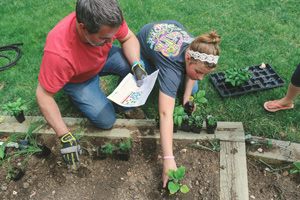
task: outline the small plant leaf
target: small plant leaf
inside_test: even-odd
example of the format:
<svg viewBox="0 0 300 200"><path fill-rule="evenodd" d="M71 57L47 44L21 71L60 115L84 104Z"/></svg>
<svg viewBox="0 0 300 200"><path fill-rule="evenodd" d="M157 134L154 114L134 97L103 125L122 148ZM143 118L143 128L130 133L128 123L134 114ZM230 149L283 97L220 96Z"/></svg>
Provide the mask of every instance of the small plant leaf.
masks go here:
<svg viewBox="0 0 300 200"><path fill-rule="evenodd" d="M180 188L179 183L169 182L168 187L169 190L171 194L173 194L177 192Z"/></svg>
<svg viewBox="0 0 300 200"><path fill-rule="evenodd" d="M9 175L7 175L9 179L11 179L11 175L9 171L8 174Z"/></svg>
<svg viewBox="0 0 300 200"><path fill-rule="evenodd" d="M203 97L197 100L202 103L206 103L207 101L207 99Z"/></svg>
<svg viewBox="0 0 300 200"><path fill-rule="evenodd" d="M300 162L294 162L293 164L300 170Z"/></svg>
<svg viewBox="0 0 300 200"><path fill-rule="evenodd" d="M4 111L0 114L5 115L9 114L8 113L8 111Z"/></svg>
<svg viewBox="0 0 300 200"><path fill-rule="evenodd" d="M189 190L187 186L185 185L183 185L180 189L181 192L185 194L185 193L189 192Z"/></svg>
<svg viewBox="0 0 300 200"><path fill-rule="evenodd" d="M291 174L299 172L299 170L297 169L291 169L290 172Z"/></svg>
<svg viewBox="0 0 300 200"><path fill-rule="evenodd" d="M170 168L167 172L168 177L170 178L174 178L175 170L171 169Z"/></svg>
<svg viewBox="0 0 300 200"><path fill-rule="evenodd" d="M176 170L175 175L175 176L178 180L182 179L185 173L185 167L183 166L181 167L180 167Z"/></svg>
<svg viewBox="0 0 300 200"><path fill-rule="evenodd" d="M3 159L5 154L4 152L4 148L0 146L0 158Z"/></svg>

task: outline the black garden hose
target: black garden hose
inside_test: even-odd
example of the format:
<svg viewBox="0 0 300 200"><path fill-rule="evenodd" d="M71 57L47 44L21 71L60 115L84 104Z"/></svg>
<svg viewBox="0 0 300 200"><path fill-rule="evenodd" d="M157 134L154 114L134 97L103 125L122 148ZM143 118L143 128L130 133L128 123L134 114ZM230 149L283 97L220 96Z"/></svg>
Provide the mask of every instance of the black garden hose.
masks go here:
<svg viewBox="0 0 300 200"><path fill-rule="evenodd" d="M9 60L9 64L4 66L0 67L0 71L2 71L10 67L11 67L16 64L16 63L21 57L22 53L21 49L16 45L23 45L22 41L21 43L17 43L4 46L0 46L0 52L3 51L12 51L12 50L17 52L18 54L18 56L14 59L16 60L11 61L11 60L8 56L4 55L0 55L0 57L1 57L5 58Z"/></svg>

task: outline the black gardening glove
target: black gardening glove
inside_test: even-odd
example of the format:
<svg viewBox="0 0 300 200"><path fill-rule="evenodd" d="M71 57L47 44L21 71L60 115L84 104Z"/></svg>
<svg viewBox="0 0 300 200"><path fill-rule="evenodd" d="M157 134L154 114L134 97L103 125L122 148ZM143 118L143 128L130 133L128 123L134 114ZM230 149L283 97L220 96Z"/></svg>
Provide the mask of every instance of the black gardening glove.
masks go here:
<svg viewBox="0 0 300 200"><path fill-rule="evenodd" d="M64 162L68 164L68 167L73 169L77 169L79 165L79 156L82 152L81 146L78 140L69 132L65 134L59 137L59 138L61 141L61 151L62 157Z"/></svg>
<svg viewBox="0 0 300 200"><path fill-rule="evenodd" d="M138 88L139 87L143 85L143 80L147 75L147 73L143 67L141 62L137 61L139 62L135 62L132 67L132 70L137 83Z"/></svg>

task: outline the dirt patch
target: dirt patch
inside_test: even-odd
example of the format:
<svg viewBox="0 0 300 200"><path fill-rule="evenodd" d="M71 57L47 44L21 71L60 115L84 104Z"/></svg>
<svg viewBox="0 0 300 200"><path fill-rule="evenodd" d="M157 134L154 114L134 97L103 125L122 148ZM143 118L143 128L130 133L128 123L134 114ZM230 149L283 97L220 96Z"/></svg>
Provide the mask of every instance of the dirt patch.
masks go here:
<svg viewBox="0 0 300 200"><path fill-rule="evenodd" d="M266 170L269 167L264 164L251 158L247 158L248 175L248 179L249 195L254 195L255 199L264 200L269 199L278 200L276 199L285 200L296 200L300 199L300 174L289 174L290 168L283 169L291 164L284 164L272 165L272 168L279 170L273 173Z"/></svg>
<svg viewBox="0 0 300 200"><path fill-rule="evenodd" d="M53 151L48 157L41 159L31 155L24 168L25 175L20 181L13 181L7 178L7 169L2 167L0 173L1 187L0 192L2 199L107 199L194 199L219 199L219 153L215 153L195 147L189 146L194 141L174 141L174 153L178 166L186 166L186 173L184 178L181 183L186 185L190 188L190 192L186 194L179 193L175 195L170 195L168 191L164 190L162 187L161 175L162 171L161 147L159 141L154 139L135 139L132 144L129 161L116 160L113 156L103 160L98 159L95 152L89 144L83 142L83 147L92 153L91 158L86 150L80 157L81 166L77 171L69 170L63 165L60 166L61 157L59 151L59 142L55 135L42 135L38 139ZM86 140L96 146L104 144L110 140L98 137L87 137ZM24 160L22 156L11 160L12 165L16 165ZM118 144L121 140L113 140L113 143Z"/></svg>
<svg viewBox="0 0 300 200"><path fill-rule="evenodd" d="M41 135L38 140L51 149L51 154L45 158L39 158L32 156L28 159L24 167L25 176L19 181L13 181L7 178L7 170L4 166L0 168L0 193L1 199L72 199L104 199L102 200L118 199L122 200L133 199L153 200L160 199L192 199L215 200L219 199L220 190L219 183L219 172L220 168L219 159L219 153L205 150L200 147L190 146L190 144L195 144L195 141L183 140L174 140L174 154L176 158L177 166L186 166L186 173L181 183L187 185L191 191L186 194L181 194L171 195L165 190L162 187L161 175L162 171L162 155L161 146L159 140L153 139L143 139L133 138L129 161L124 161L118 160L113 156L108 157L107 159L101 160L96 156L96 152L89 143L83 142L82 145L86 150L80 157L80 167L77 171L72 170L68 170L62 162L61 156L59 151L60 147L59 141L55 135ZM284 199L293 200L300 199L300 176L296 174L285 174L289 169L278 170L274 175L265 171L266 165L252 159L247 158L248 174L249 195L253 195L256 200L274 199ZM111 140L104 138L91 136L83 139L97 147ZM23 161L25 157L19 156L11 160L12 165L17 165ZM273 168L278 169L288 166L289 164L284 165L272 165ZM138 132L152 132L143 127ZM207 141L204 141L200 144L211 147ZM113 143L117 145L121 140L113 140ZM13 148L8 148L7 153L14 150ZM5 135L0 135L1 141ZM232 153L237 152L233 148ZM88 152L92 152L90 156Z"/></svg>

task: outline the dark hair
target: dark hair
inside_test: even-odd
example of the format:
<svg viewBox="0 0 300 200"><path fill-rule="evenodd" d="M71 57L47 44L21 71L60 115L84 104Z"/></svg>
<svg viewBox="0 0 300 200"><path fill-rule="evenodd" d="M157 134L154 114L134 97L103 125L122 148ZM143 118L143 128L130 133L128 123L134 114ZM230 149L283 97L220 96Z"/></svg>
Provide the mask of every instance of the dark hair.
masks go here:
<svg viewBox="0 0 300 200"><path fill-rule="evenodd" d="M204 54L219 56L220 52L219 46L218 45L220 42L221 36L217 34L214 30L210 30L212 31L208 34L209 33L205 33L195 38L195 40L189 45L189 49L201 53L206 53ZM215 68L216 66L216 64L212 63L204 62L205 66L209 68ZM192 61L196 62L198 61L193 58L192 57Z"/></svg>
<svg viewBox="0 0 300 200"><path fill-rule="evenodd" d="M77 0L76 7L76 16L77 20L79 23L83 23L86 27L88 32L92 34L98 32L100 28L104 25L108 26L112 28L116 28L123 24L123 15L120 6L116 0Z"/></svg>

